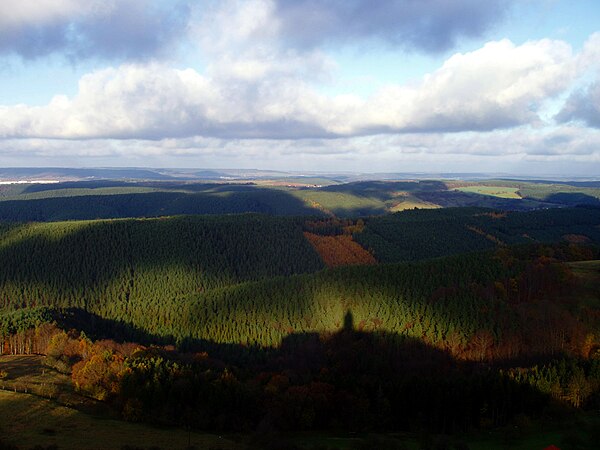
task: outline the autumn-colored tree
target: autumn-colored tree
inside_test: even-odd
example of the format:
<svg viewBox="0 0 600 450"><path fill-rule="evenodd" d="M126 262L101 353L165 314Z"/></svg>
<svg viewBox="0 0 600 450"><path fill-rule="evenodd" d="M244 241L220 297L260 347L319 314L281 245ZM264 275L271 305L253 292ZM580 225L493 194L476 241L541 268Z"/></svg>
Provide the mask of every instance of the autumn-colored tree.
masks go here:
<svg viewBox="0 0 600 450"><path fill-rule="evenodd" d="M350 234L331 236L326 236L305 232L304 235L317 251L325 263L329 267L334 267L348 265L370 265L376 263L375 257L353 240Z"/></svg>
<svg viewBox="0 0 600 450"><path fill-rule="evenodd" d="M489 348L493 345L494 341L493 335L487 330L483 329L476 332L471 338L469 345L472 354L474 358L479 361L483 361L486 357Z"/></svg>
<svg viewBox="0 0 600 450"><path fill-rule="evenodd" d="M592 392L592 388L583 371L577 370L572 376L568 383L566 391L566 398L574 407L579 408Z"/></svg>

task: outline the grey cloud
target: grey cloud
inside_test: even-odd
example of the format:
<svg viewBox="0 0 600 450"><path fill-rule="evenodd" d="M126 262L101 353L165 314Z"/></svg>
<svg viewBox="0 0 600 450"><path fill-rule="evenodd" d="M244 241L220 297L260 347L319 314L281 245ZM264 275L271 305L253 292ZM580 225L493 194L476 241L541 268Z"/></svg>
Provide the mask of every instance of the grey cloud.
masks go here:
<svg viewBox="0 0 600 450"><path fill-rule="evenodd" d="M49 54L66 47L69 39L67 35L65 26L61 24L53 24L42 27L5 28L0 30L0 54L5 53L16 53L26 59L33 59L45 54Z"/></svg>
<svg viewBox="0 0 600 450"><path fill-rule="evenodd" d="M587 89L576 91L568 98L563 108L555 118L562 123L573 121L581 121L592 127L600 128L600 82L596 82L587 87Z"/></svg>
<svg viewBox="0 0 600 450"><path fill-rule="evenodd" d="M127 1L117 0L110 12L92 8L88 11L79 11L51 18L45 21L34 21L6 24L0 28L0 55L15 54L25 59L33 59L60 52L72 60L78 60L94 58L140 60L166 54L177 40L185 34L190 12L187 1L177 0L162 6L151 0L133 0Z"/></svg>
<svg viewBox="0 0 600 450"><path fill-rule="evenodd" d="M416 49L434 53L444 51L453 47L460 37L479 37L495 23L503 19L512 1L502 0L452 0L387 0L383 1L361 0L277 0L277 14L281 19L283 33L296 45L307 47L315 46L324 42L349 40L359 38L376 38L410 49Z"/></svg>

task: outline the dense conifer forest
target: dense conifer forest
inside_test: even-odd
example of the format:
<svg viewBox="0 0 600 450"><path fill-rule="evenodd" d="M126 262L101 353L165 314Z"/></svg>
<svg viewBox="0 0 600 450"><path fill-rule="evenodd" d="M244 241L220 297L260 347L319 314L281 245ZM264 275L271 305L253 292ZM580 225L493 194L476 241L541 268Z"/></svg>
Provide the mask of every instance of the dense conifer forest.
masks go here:
<svg viewBox="0 0 600 450"><path fill-rule="evenodd" d="M69 375L78 392L107 404L123 419L184 426L202 430L250 433L256 430L379 430L454 434L505 426L522 417L534 420L578 410L593 410L600 407L600 283L600 209L593 206L516 211L480 208L411 209L386 215L338 218L327 207L297 209L301 202L254 214L211 215L167 216L178 208L178 193L103 193L95 197L73 195L0 201L8 217L0 226L0 354L44 354L46 365ZM88 215L119 217L118 209L101 209L129 197L131 206L121 212L163 217L54 221L47 202L54 202L61 218L76 219L83 209L69 210L64 201L90 202ZM389 184L326 187L321 202L332 201L334 194L380 197ZM247 205L249 186L239 186L239 196L221 191L214 205ZM145 195L173 196L164 212L156 199L144 204ZM271 189L284 205L291 194ZM128 189L132 186L102 185L92 189ZM40 222L15 220L39 214ZM45 193L40 186L25 195ZM419 186L435 193L433 183ZM278 217L284 210L293 215Z"/></svg>

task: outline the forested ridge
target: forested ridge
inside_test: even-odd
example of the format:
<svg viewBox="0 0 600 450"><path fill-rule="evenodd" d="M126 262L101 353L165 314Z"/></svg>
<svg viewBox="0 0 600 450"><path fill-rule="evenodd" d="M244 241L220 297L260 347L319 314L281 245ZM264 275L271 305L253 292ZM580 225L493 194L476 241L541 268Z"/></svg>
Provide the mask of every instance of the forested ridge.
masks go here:
<svg viewBox="0 0 600 450"><path fill-rule="evenodd" d="M189 295L154 297L123 295L105 303L90 296L85 304L74 303L50 304L51 309L78 308L98 316L97 332L111 333L110 322L125 324L131 328L130 338L152 337L156 342L173 343L189 348L225 344L241 344L259 348L276 347L292 333L331 333L342 328L344 315L350 312L357 330L390 333L394 335L419 339L434 347L449 351L455 358L484 361L557 354L590 355L600 324L591 311L562 298L573 286L574 280L566 260L598 257L597 250L564 244L553 247L534 246L450 257L421 263L337 268L311 274L276 277L268 280L241 283ZM43 311L30 316L24 315L22 330L41 317L47 317ZM22 307L9 301L5 298L4 311ZM20 309L8 316L15 318Z"/></svg>
<svg viewBox="0 0 600 450"><path fill-rule="evenodd" d="M319 215L320 211L308 207L300 200L283 191L275 189L263 189L256 187L229 187L225 189L217 186L206 192L188 192L166 191L152 192L120 193L116 190L108 190L103 194L88 192L83 195L74 191L71 196L63 196L64 192L58 191L56 197L37 198L0 201L0 220L18 222L33 221L89 220L94 219L140 217L155 217L185 214L236 214L253 212L274 215L292 216L299 215Z"/></svg>
<svg viewBox="0 0 600 450"><path fill-rule="evenodd" d="M594 409L600 404L599 325L597 280L599 209L575 208L512 213L481 209L410 211L388 216L357 219L289 218L258 215L199 216L36 223L2 223L0 231L0 350L12 354L43 353L49 366L69 374L78 391L109 403L123 418L211 430L248 432L264 426L282 430L339 429L459 433L470 429L503 426L520 416L538 418L571 408ZM372 252L379 264L327 268L304 234L332 253L357 241ZM588 261L591 277L586 281L573 261ZM338 261L353 263L344 253Z"/></svg>
<svg viewBox="0 0 600 450"><path fill-rule="evenodd" d="M245 281L319 270L323 265L319 257L303 236L301 224L298 220L252 215L235 216L187 216L156 219L136 219L48 223L6 224L0 228L0 304L4 310L34 306L79 307L107 315L118 305L129 305L131 309L140 308L143 315L154 308L161 309L163 303L194 292L199 292Z"/></svg>
<svg viewBox="0 0 600 450"><path fill-rule="evenodd" d="M600 210L592 208L557 209L520 213L495 213L487 209L460 209L411 211L355 222L351 220L310 220L253 215L206 216L16 224L7 223L0 227L0 306L5 311L46 306L53 309L77 308L104 319L125 323L164 342L182 342L195 339L220 343L240 343L262 346L277 346L289 332L332 331L339 328L344 311L351 311L361 328L387 331L425 339L439 346L452 336L453 347L473 350L471 342L478 332L485 348L509 338L519 342L512 347L521 348L523 337L512 333L527 327L526 314L511 305L530 301L534 291L537 300L549 299L569 284L568 270L552 262L590 258L594 250L581 249L564 236L577 236L581 244L600 242ZM415 264L387 264L371 267L351 267L322 271L324 263L302 232L312 236L349 236L371 250L379 261L402 261L476 251L481 252ZM532 255L519 253L508 244L536 241ZM535 246L544 242L555 242L549 256Z"/></svg>
<svg viewBox="0 0 600 450"><path fill-rule="evenodd" d="M380 262L411 261L453 254L484 250L499 246L540 242L551 243L571 238L581 242L600 243L600 207L579 207L577 208L559 208L520 212L500 212L482 208L450 208L430 210L412 210L366 219L364 231L354 234L354 240L371 251Z"/></svg>
<svg viewBox="0 0 600 450"><path fill-rule="evenodd" d="M584 255L597 258L599 250L564 244L555 246L529 246L412 264L352 267L223 288L188 299L180 315L190 320L172 324L173 331L188 328L187 335L210 335L216 340L180 340L179 349L90 339L87 335L63 331L46 322L48 310L38 309L28 314L10 313L7 318L14 330L34 324L12 336L5 345L45 347L48 365L69 373L79 391L108 402L128 420L184 425L207 430L249 432L255 429L302 430L337 429L461 433L471 429L503 426L518 417L535 418L572 413L573 408L597 408L600 401L600 369L597 336L600 318L592 316L574 293L580 286L566 261ZM262 333L271 326L281 339L272 346L251 339L268 337ZM278 328L277 319L284 320L289 329ZM380 319L377 314L387 315L391 320ZM301 317L316 319L311 324Z"/></svg>

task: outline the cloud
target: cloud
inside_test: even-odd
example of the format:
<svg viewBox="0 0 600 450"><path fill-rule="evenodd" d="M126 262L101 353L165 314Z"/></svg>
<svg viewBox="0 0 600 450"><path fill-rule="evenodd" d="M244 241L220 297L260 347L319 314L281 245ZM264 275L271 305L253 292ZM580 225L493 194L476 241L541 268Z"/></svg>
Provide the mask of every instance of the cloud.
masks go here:
<svg viewBox="0 0 600 450"><path fill-rule="evenodd" d="M454 171L505 172L525 174L581 175L596 176L600 167L600 130L574 126L563 126L556 129L542 131L526 127L482 133L478 132L386 135L328 139L295 140L251 139L226 139L197 137L154 140L129 140L95 139L83 141L52 139L16 139L0 140L0 157L5 165L62 165L172 167L210 167L265 168L289 170L346 170L360 172L449 172Z"/></svg>
<svg viewBox="0 0 600 450"><path fill-rule="evenodd" d="M185 2L179 0L165 4L148 0L5 0L0 3L0 54L15 54L27 59L33 59L57 53L64 55L71 59L112 58L139 60L165 53L185 33L189 10Z"/></svg>
<svg viewBox="0 0 600 450"><path fill-rule="evenodd" d="M461 37L473 38L482 36L493 25L503 19L512 2L503 0L452 0L387 0L383 1L359 0L275 0L276 9L275 13L284 37L294 45L302 47L315 47L325 43L344 43L358 39L378 39L400 47L428 52L441 52L452 48Z"/></svg>
<svg viewBox="0 0 600 450"><path fill-rule="evenodd" d="M570 84L576 73L576 57L565 42L545 40L529 42L519 46L504 40L489 43L474 52L453 55L437 70L413 85L389 85L367 99L351 94L328 96L318 91L305 78L305 70L324 71L327 61L312 53L307 55L288 54L281 59L253 59L228 61L227 56L210 65L204 75L193 69L174 69L162 64L126 64L89 73L80 79L78 94L73 97L55 96L47 106L33 107L22 105L0 107L0 137L79 138L123 138L160 139L170 137L198 136L224 138L328 138L393 133L446 131L490 130L540 122L537 112L545 100L563 92Z"/></svg>
<svg viewBox="0 0 600 450"><path fill-rule="evenodd" d="M591 127L600 128L600 32L595 32L586 41L581 52L577 57L577 69L579 73L580 82L577 87L572 91L566 100L562 108L553 118L559 123L578 122L583 123Z"/></svg>
<svg viewBox="0 0 600 450"><path fill-rule="evenodd" d="M592 127L600 128L600 81L596 81L584 89L578 90L574 92L570 95L561 111L557 114L556 118L559 122L564 123L572 121L580 121Z"/></svg>
<svg viewBox="0 0 600 450"><path fill-rule="evenodd" d="M570 85L576 73L576 63L569 46L561 41L544 40L527 42L519 47L507 40L488 43L479 49L469 53L452 55L437 71L425 76L418 86L388 86L366 104L367 112L361 107L362 113L369 117L372 129L391 132L422 131L442 131L489 130L539 122L538 112L544 101L560 93ZM370 126L361 125L366 132ZM356 128L361 127L357 119Z"/></svg>
<svg viewBox="0 0 600 450"><path fill-rule="evenodd" d="M580 54L578 63L581 71L591 68L592 69L597 69L600 65L600 32L596 32L589 36L589 37L584 44L584 46Z"/></svg>

